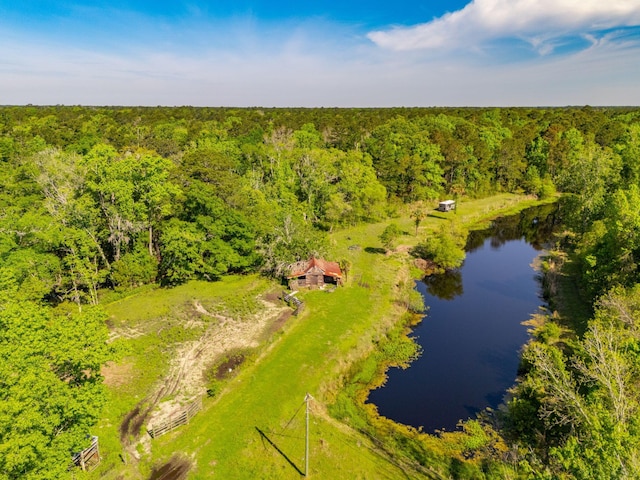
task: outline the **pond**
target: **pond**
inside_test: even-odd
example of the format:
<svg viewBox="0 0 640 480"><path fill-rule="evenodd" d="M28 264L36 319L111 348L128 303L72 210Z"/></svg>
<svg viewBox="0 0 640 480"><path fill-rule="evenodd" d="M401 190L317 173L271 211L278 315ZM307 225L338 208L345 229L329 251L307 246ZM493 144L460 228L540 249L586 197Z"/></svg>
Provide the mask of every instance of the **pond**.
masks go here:
<svg viewBox="0 0 640 480"><path fill-rule="evenodd" d="M413 333L423 350L421 356L407 369L392 368L387 372L388 380L384 386L370 392L368 401L376 405L380 414L397 422L423 428L428 434L440 430L454 431L459 421L471 418L488 407L495 408L501 403L508 388L514 384L517 374L521 349L528 339L527 328L522 324L543 305L538 274L532 264L541 253L557 222L556 205L549 205L526 210L519 215L497 219L489 230L470 234L467 244L467 257L459 270L428 277L416 285L424 297L427 308L426 314Z"/></svg>

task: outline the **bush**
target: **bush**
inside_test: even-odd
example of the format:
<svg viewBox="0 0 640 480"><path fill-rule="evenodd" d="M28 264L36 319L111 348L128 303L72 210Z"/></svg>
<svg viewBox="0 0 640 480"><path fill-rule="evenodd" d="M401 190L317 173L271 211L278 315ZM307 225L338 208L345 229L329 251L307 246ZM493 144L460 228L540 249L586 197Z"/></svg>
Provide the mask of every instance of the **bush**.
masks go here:
<svg viewBox="0 0 640 480"><path fill-rule="evenodd" d="M412 250L413 255L425 259L431 260L439 267L446 270L457 268L462 264L466 255L464 248L466 241L467 232L452 222L448 225L443 225L437 235L427 238Z"/></svg>
<svg viewBox="0 0 640 480"><path fill-rule="evenodd" d="M138 249L134 252L125 254L117 261L112 264L111 279L115 286L129 288L135 287L155 282L158 270L158 263L155 257L151 256L145 249Z"/></svg>
<svg viewBox="0 0 640 480"><path fill-rule="evenodd" d="M540 187L538 195L541 199L545 199L553 197L556 193L556 188L550 176L546 175L543 179Z"/></svg>
<svg viewBox="0 0 640 480"><path fill-rule="evenodd" d="M387 226L379 237L379 238L383 245L387 250L391 249L394 243L397 239L402 233L402 231L396 223L392 223Z"/></svg>

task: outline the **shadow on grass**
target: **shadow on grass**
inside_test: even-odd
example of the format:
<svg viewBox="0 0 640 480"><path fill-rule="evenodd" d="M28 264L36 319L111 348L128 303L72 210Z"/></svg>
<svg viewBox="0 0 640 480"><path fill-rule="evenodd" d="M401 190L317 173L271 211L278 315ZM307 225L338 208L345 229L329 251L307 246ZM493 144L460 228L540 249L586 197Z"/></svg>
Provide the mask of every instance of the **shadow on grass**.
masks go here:
<svg viewBox="0 0 640 480"><path fill-rule="evenodd" d="M260 435L264 443L265 440L295 469L302 477L304 474L301 470L275 443L259 428L255 426L255 428Z"/></svg>
<svg viewBox="0 0 640 480"><path fill-rule="evenodd" d="M181 458L174 454L167 463L159 467L154 467L148 480L185 480L191 467L190 463L187 459Z"/></svg>
<svg viewBox="0 0 640 480"><path fill-rule="evenodd" d="M382 255L386 254L387 250L383 248L377 247L365 247L365 252L375 254L382 254Z"/></svg>

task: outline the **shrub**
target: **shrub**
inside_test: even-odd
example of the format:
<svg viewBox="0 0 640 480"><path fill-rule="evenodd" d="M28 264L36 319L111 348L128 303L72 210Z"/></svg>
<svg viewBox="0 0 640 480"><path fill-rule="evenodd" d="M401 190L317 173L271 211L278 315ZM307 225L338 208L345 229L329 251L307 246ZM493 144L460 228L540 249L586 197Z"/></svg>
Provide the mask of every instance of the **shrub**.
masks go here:
<svg viewBox="0 0 640 480"><path fill-rule="evenodd" d="M158 263L155 257L151 256L145 249L138 249L135 251L124 255L117 261L112 264L111 279L115 286L120 287L131 288L155 282L158 269Z"/></svg>
<svg viewBox="0 0 640 480"><path fill-rule="evenodd" d="M448 270L456 268L460 266L464 260L466 254L464 248L466 241L467 232L456 224L452 222L448 225L443 225L437 235L428 237L411 251L417 257L431 260L442 269Z"/></svg>

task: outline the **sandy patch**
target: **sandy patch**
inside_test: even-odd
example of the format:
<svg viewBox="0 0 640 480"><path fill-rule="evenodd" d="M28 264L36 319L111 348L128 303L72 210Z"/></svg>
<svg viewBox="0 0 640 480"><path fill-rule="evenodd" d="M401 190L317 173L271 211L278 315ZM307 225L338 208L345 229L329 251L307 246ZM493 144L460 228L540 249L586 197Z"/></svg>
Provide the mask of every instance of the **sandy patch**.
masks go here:
<svg viewBox="0 0 640 480"><path fill-rule="evenodd" d="M133 339L141 336L146 333L142 330L137 328L125 327L120 327L111 329L108 336L107 343L110 343L119 338Z"/></svg>
<svg viewBox="0 0 640 480"><path fill-rule="evenodd" d="M130 379L133 373L133 364L128 362L117 363L110 361L101 367L101 373L104 379L104 383L107 387L116 388L127 383Z"/></svg>
<svg viewBox="0 0 640 480"><path fill-rule="evenodd" d="M198 300L193 302L193 313L181 323L183 328L193 328L208 325L201 336L196 340L185 342L178 346L171 362L168 374L157 384L155 389L130 412L126 415L120 427L120 437L129 459L136 460L140 458L139 445L146 453L151 451L151 438L147 435L140 435L144 430L142 426L153 427L183 410L195 400L206 394L206 382L205 373L217 361L230 352L257 347L263 338L280 328L291 314L291 309L279 300L277 294L270 294L261 299L262 307L258 313L248 318L236 319L207 311ZM133 372L133 366L128 364L118 365L111 363L102 368L108 386L116 386L127 381ZM123 337L134 338L148 332L144 332L145 328L141 326L137 329L121 328L112 330L110 340ZM214 318L215 322L202 322L202 316Z"/></svg>
<svg viewBox="0 0 640 480"><path fill-rule="evenodd" d="M142 434L145 430L143 426L148 428L158 424L182 411L195 400L206 394L206 382L205 373L217 361L230 352L257 347L260 341L280 328L291 314L291 309L280 301L277 294L271 293L260 299L263 308L256 314L245 319L236 319L207 311L199 301L195 300L191 306L191 314L179 322L183 328L207 327L197 340L188 341L178 345L170 365L168 374L158 383L153 391L125 416L119 428L121 441L127 458L134 461L139 460L141 451L151 452L151 436ZM112 388L128 382L134 373L132 364L124 363L119 365L109 361L102 369L106 384ZM109 341L119 338L135 338L152 332L154 324L141 325L136 328L122 327L111 330ZM212 322L205 322L202 317L209 317L216 320Z"/></svg>
<svg viewBox="0 0 640 480"><path fill-rule="evenodd" d="M169 372L156 393L156 398L171 397L171 399L158 403L149 418L149 424L161 421L197 398L206 394L205 372L214 362L226 353L231 351L257 347L264 332L282 316L290 308L262 300L263 308L259 313L245 320L239 320L208 312L198 301L194 302L194 307L198 313L209 316L218 320L208 328L200 338L194 341L186 342L179 347L172 361Z"/></svg>

